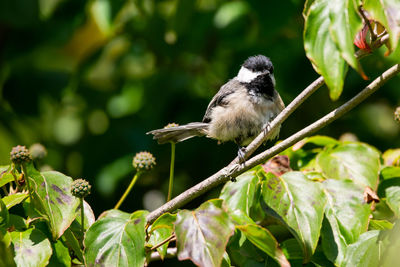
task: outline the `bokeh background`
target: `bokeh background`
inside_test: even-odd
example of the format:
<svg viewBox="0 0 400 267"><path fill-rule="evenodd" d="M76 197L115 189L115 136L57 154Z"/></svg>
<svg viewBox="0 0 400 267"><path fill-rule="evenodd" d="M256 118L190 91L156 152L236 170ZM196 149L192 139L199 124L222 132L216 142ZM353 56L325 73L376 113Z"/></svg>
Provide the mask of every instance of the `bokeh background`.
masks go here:
<svg viewBox="0 0 400 267"><path fill-rule="evenodd" d="M249 55L262 54L269 56L274 63L277 88L286 104L318 77L305 55L302 37L304 21L301 14L304 2L300 0L270 1L172 0L69 0L0 0L0 165L9 164L9 151L17 144L29 146L34 143L41 143L47 148L48 154L41 167L58 170L74 178L83 177L93 184L93 193L88 199L96 215L113 207L128 184L134 172L131 162L134 153L145 150L152 152L157 159L157 167L149 173L141 177L121 209L128 212L140 209L154 209L165 201L168 184L170 145L159 145L145 132L162 127L171 122L182 124L201 120L209 101L223 83L235 76L241 64ZM353 133L359 140L369 143L382 151L400 146L399 126L393 119L393 111L399 103L400 81L397 76L360 106L318 133L338 138L345 133ZM194 185L229 163L236 155L237 149L234 144L217 145L216 141L197 137L177 145L174 195ZM320 89L282 125L280 139L289 136L325 114L359 92L369 82L362 80L354 71L349 70L343 94L337 102L331 102L326 86ZM386 50L382 48L361 61L367 76L374 78L400 58L398 52L389 57L382 56ZM187 206L196 207L202 200L218 196L218 189Z"/></svg>

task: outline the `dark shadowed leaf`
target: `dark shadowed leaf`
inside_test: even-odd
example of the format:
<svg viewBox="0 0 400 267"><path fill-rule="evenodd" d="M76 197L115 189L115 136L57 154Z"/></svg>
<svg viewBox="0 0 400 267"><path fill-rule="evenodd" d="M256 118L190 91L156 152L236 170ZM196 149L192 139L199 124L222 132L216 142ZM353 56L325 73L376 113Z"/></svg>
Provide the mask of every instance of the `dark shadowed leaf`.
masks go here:
<svg viewBox="0 0 400 267"><path fill-rule="evenodd" d="M149 245L154 246L160 243L168 238L172 235L174 228L174 223L176 219L176 214L165 213L157 219L151 226L151 228L149 232L148 232L150 236L148 243ZM165 259L164 258L167 253L167 250L169 242L166 242L166 243L158 248L157 249L160 255L161 259Z"/></svg>
<svg viewBox="0 0 400 267"><path fill-rule="evenodd" d="M243 211L246 215L250 216L250 210L252 206L254 201L254 197L258 183L259 179L256 174L256 170L253 170L245 172L236 178L236 182L227 182L221 191L220 198L224 200L225 203L230 210L239 210Z"/></svg>
<svg viewBox="0 0 400 267"><path fill-rule="evenodd" d="M325 211L326 221L324 221L321 233L324 252L330 260L340 265L344 258L346 249L347 246L357 241L360 235L367 230L369 220L369 216L371 212L370 205L364 202L363 195L363 188L349 180L344 181L329 179L322 183L327 197L327 202Z"/></svg>
<svg viewBox="0 0 400 267"><path fill-rule="evenodd" d="M9 221L9 212L6 205L2 199L0 199L0 227L6 227L8 225Z"/></svg>
<svg viewBox="0 0 400 267"><path fill-rule="evenodd" d="M365 187L366 185L376 190L379 175L380 165L380 153L373 148L365 144L359 143L346 143L333 147L328 147L317 156L317 162L326 178L341 180L348 179Z"/></svg>
<svg viewBox="0 0 400 267"><path fill-rule="evenodd" d="M302 250L298 242L295 238L291 238L282 242L281 247L283 252L287 259L291 260L296 259L303 259L303 255Z"/></svg>
<svg viewBox="0 0 400 267"><path fill-rule="evenodd" d="M270 177L262 184L262 192L265 203L267 205L266 212L270 215L282 221L287 225L289 229L300 243L305 256L305 261L309 261L317 245L320 233L323 217L326 199L320 183L311 181L301 172L289 172L279 177Z"/></svg>
<svg viewBox="0 0 400 267"><path fill-rule="evenodd" d="M257 247L271 257L282 266L291 266L279 246L278 242L270 232L266 229L262 227L255 224L248 224L246 225L235 226L245 234L246 238L251 242Z"/></svg>
<svg viewBox="0 0 400 267"><path fill-rule="evenodd" d="M329 4L331 25L330 26L330 32L333 39L336 43L341 55L351 67L355 69L361 73L362 71L358 61L355 56L355 51L353 42L355 37L358 32L362 27L362 22L357 10L357 5L355 0L331 0Z"/></svg>
<svg viewBox="0 0 400 267"><path fill-rule="evenodd" d="M266 266L266 255L260 250L252 244L240 230L236 230L234 235L231 238L227 247L227 251L228 251L232 261L233 266L248 267L262 267ZM275 262L271 260L271 262Z"/></svg>
<svg viewBox="0 0 400 267"><path fill-rule="evenodd" d="M14 259L18 266L30 267L47 266L52 252L50 241L46 237L40 230L31 228L23 232L16 232L18 231L11 232L11 236L12 242L14 246L15 255Z"/></svg>
<svg viewBox="0 0 400 267"><path fill-rule="evenodd" d="M73 251L76 256L82 263L84 262L83 253L80 245L79 242L69 227L64 233L63 238L64 239L67 246Z"/></svg>
<svg viewBox="0 0 400 267"><path fill-rule="evenodd" d="M204 203L194 211L184 210L178 211L177 218L175 225L175 231L177 239L178 253L178 259L180 260L191 259L196 265L204 267L214 266L219 267L221 264L227 242L229 238L233 233L234 229L234 225L230 220L229 216L222 208L222 200L211 200Z"/></svg>
<svg viewBox="0 0 400 267"><path fill-rule="evenodd" d="M93 264L90 266L119 266L142 267L145 261L145 228L147 211L137 211L130 215L124 212L119 211L115 211L111 217L103 217L97 221L90 227L86 233L84 242L85 246L84 256L86 264ZM121 216L116 216L118 212Z"/></svg>
<svg viewBox="0 0 400 267"><path fill-rule="evenodd" d="M79 200L71 194L70 190L71 188L72 178L58 172L54 171L45 172L41 173L37 171L31 162L27 167L27 171L29 176L30 186L33 189L32 198L34 208L40 212L47 220L50 227L50 230L54 239L58 239L70 225L74 220L76 216L76 211L79 206Z"/></svg>
<svg viewBox="0 0 400 267"><path fill-rule="evenodd" d="M380 232L376 230L372 230L374 231L369 231L362 234L357 242L348 246L344 260L341 266L348 267L360 266L367 267L373 267L378 266L379 260L380 243L378 241L379 234Z"/></svg>
<svg viewBox="0 0 400 267"><path fill-rule="evenodd" d="M383 198L386 197L386 189L393 186L400 186L400 168L398 167L389 166L384 168L383 168L380 173L380 181L379 183L377 192L379 197Z"/></svg>
<svg viewBox="0 0 400 267"><path fill-rule="evenodd" d="M330 34L330 30L331 22L329 16L329 6L330 0L320 0L318 1L314 1L308 10L308 15L305 20L304 35L304 45L307 57L309 58L312 63L315 70L321 75L322 75L330 91L330 96L332 100L338 99L342 91L344 80L347 70L347 66Z"/></svg>

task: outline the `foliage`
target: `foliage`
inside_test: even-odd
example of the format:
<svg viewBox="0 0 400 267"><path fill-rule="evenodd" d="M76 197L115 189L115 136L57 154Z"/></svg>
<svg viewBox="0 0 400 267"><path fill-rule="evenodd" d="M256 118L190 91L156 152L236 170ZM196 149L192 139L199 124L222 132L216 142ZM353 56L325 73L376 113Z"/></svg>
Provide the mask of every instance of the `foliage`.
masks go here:
<svg viewBox="0 0 400 267"><path fill-rule="evenodd" d="M150 259L151 252L156 251L165 259L168 246L176 244L178 249L177 256L180 260L190 259L198 266L220 266L227 256L234 266L245 266L251 262L263 264L270 258L282 266L289 266L299 261L319 266L321 258L337 266L375 266L394 260L381 255L377 251L393 250L393 235L398 235L400 187L400 167L383 164L382 153L367 144L359 142L342 142L323 136L313 136L281 153L290 158L291 170L281 174L267 170L266 165L258 166L237 177L237 182L228 182L221 191L220 198L207 201L195 210L180 210L175 214L166 213L149 226L145 226L147 211L136 211L131 214L115 210L106 211L94 222L88 218L83 248L80 228L72 225L81 221L76 218L80 211L75 203L79 199L69 195L72 179L58 172L38 172L31 163L21 169L14 165L4 167L0 180L11 174L23 174L30 182L31 202L26 191L16 192L28 187L26 182L1 199L1 222L2 242L7 252L13 254L16 266L44 266L53 262L68 266L73 262L82 262L81 253L86 265L129 266L141 266ZM381 193L379 198L367 198L368 188ZM36 257L30 257L27 263L25 255L34 249ZM65 210L60 217L57 212L68 207L74 212ZM23 205L23 213L14 208ZM86 206L86 217L90 216L90 209ZM382 206L387 206L386 211L382 213ZM390 185L384 182L394 180ZM329 163L332 158L337 162ZM15 182L7 181L10 186ZM49 189L44 192L41 187ZM392 253L391 258L398 256Z"/></svg>
<svg viewBox="0 0 400 267"><path fill-rule="evenodd" d="M72 178L60 172L40 170L38 162L13 160L10 164L0 168L0 185L3 189L0 201L0 237L1 265L14 266L70 266L78 264L89 266L143 266L158 258L174 256L179 260L190 260L197 266L264 266L268 264L286 266L305 264L312 266L393 266L398 258L400 227L400 184L399 149L392 149L382 152L368 144L356 141L342 141L324 136L312 136L283 151L280 156L289 158L290 166L276 166L280 171L272 170L270 162L254 167L223 186L218 198L205 201L193 210L185 209L165 213L152 223L146 221L147 210L137 210L129 213L114 209L105 211L96 220L89 204L71 194ZM396 1L308 0L302 13L305 19L304 44L306 53L316 71L323 76L333 100L337 100L343 90L348 65L366 78L353 45L355 37L365 24L358 4L362 3L374 23L383 25L385 31L381 34L372 30L370 40L365 36L360 40L373 50L385 43L389 53L395 52L399 38L400 26L394 14L399 14L400 9ZM110 62L122 61L121 72L136 79L150 77L154 71L155 59L149 48L140 46L125 58L120 58L131 41L125 36L110 39L125 27L132 27L135 33L149 34L153 18L139 19L153 10L152 2L138 1L118 2L118 8L107 1L92 1L88 6L89 19L81 29L82 33L95 26L96 34L89 44L80 42L80 34L76 33L65 49L79 46L72 58L64 57L66 65L57 68L72 68L77 65L88 68L87 83L96 83L101 90L108 90L118 78L117 72L103 67ZM109 104L111 116L122 117L140 108L138 102L125 103L125 95L137 102L142 96L145 84L132 81L124 86L120 96L113 96ZM216 28L225 28L251 10L250 3L235 1L221 6L214 18ZM57 131L58 139L67 144L75 143L81 126L75 119L76 114L68 114L59 121L76 130L73 136ZM38 7L43 20L49 19L62 1L51 2L42 0ZM172 11L165 7L163 11L166 17L173 11L184 20L187 10L195 9L189 1L176 1L176 9ZM185 24L180 21L174 21L174 30L165 35L166 42L174 43ZM90 65L90 52L109 41L94 65ZM106 72L112 79L100 80ZM12 17L6 17L12 23L19 25ZM176 254L168 252L170 248L176 248ZM389 40L379 44L385 35ZM30 155L24 149L24 156L30 159ZM129 26L125 26L126 21L135 22ZM135 177L127 193L136 182ZM92 125L95 132L101 130Z"/></svg>

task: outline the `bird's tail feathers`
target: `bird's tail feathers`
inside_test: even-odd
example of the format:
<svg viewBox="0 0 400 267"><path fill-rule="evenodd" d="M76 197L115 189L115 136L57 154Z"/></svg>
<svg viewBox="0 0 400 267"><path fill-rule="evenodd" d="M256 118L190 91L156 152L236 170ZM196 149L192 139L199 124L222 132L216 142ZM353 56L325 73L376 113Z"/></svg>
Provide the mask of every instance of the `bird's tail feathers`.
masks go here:
<svg viewBox="0 0 400 267"><path fill-rule="evenodd" d="M197 122L193 122L188 124L174 127L168 128L159 129L148 132L147 134L153 134L153 139L157 140L159 144L163 144L169 142L173 142L177 143L196 136L203 136L207 135L208 123Z"/></svg>

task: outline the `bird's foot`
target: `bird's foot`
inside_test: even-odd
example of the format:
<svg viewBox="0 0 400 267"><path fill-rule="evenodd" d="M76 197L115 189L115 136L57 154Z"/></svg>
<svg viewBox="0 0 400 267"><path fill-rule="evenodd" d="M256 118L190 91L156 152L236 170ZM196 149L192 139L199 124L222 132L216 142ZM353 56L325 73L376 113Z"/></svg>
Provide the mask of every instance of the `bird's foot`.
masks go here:
<svg viewBox="0 0 400 267"><path fill-rule="evenodd" d="M244 164L245 160L245 155L247 151L246 152L246 147L239 147L238 152L239 164Z"/></svg>

